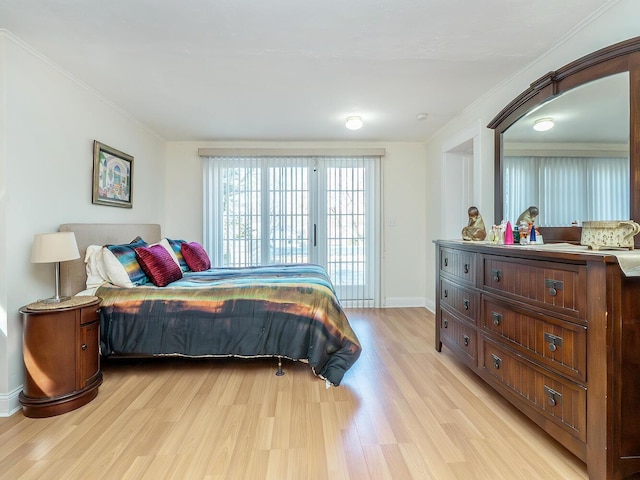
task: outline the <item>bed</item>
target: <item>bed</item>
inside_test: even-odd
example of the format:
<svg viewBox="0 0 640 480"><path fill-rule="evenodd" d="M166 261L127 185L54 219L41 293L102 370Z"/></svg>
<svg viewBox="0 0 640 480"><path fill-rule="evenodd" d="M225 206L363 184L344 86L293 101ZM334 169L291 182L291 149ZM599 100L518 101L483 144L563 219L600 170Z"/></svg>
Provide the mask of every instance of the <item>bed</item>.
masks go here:
<svg viewBox="0 0 640 480"><path fill-rule="evenodd" d="M201 271L186 271L181 278L162 287L147 282L130 288L104 282L94 293L101 298L100 320L101 326L101 353L105 356L132 356L238 357L245 358L268 357L307 362L315 374L336 387L340 384L346 371L355 363L361 352L359 341L339 303L327 274L320 266L308 264L298 264L243 268L211 268ZM63 294L71 295L86 291L87 270L84 260L86 251L91 245L126 244L139 236L149 244L161 242L160 226L155 224L62 224L59 230L75 232L81 259L61 263L61 286Z"/></svg>

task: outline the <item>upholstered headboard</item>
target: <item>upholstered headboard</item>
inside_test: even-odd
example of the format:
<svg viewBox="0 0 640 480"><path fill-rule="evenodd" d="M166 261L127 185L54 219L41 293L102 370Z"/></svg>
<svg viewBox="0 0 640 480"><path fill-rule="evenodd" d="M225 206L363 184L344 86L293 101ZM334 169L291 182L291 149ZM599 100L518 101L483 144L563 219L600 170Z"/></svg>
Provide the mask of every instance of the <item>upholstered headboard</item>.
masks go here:
<svg viewBox="0 0 640 480"><path fill-rule="evenodd" d="M84 259L86 250L89 245L97 245L129 243L137 236L141 237L148 243L154 243L161 240L161 230L159 224L110 224L72 223L60 225L59 232L74 232L81 258L60 263L60 271L61 291L62 295L73 295L86 289L86 270Z"/></svg>

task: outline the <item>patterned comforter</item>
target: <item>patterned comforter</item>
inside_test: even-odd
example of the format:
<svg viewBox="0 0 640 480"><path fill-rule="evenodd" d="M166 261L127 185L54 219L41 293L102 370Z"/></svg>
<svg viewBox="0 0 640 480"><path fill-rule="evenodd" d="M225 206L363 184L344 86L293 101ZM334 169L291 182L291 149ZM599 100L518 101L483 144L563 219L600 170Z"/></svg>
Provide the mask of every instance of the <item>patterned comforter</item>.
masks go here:
<svg viewBox="0 0 640 480"><path fill-rule="evenodd" d="M313 264L297 264L242 268L215 268L202 272L187 272L182 279L162 288L151 285L132 288L122 288L111 285L100 286L96 293L101 299L101 354L180 355L194 357L220 356L255 357L269 356L308 361L314 373L338 386L346 371L355 363L361 352L360 344L337 299L332 284L323 268Z"/></svg>

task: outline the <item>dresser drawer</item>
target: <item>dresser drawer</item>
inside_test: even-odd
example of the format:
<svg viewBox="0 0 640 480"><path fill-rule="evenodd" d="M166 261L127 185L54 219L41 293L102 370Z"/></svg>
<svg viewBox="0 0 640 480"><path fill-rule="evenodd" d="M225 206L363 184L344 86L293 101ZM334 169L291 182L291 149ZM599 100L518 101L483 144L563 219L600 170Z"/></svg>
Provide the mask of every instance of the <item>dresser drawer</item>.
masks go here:
<svg viewBox="0 0 640 480"><path fill-rule="evenodd" d="M530 261L485 255L483 258L484 266L483 288L488 291L521 301L530 305L536 305L564 315L578 319L586 319L586 267L577 265L553 263L540 261Z"/></svg>
<svg viewBox="0 0 640 480"><path fill-rule="evenodd" d="M440 327L441 341L462 359L465 363L476 368L477 364L477 333L476 329L455 317L455 316L445 310L441 310L441 322Z"/></svg>
<svg viewBox="0 0 640 480"><path fill-rule="evenodd" d="M440 298L441 305L445 305L470 322L476 324L480 308L480 297L479 293L470 289L462 287L448 280L441 279Z"/></svg>
<svg viewBox="0 0 640 480"><path fill-rule="evenodd" d="M491 342L483 341L483 347L484 355L482 368L501 385L526 402L537 411L582 442L586 442L586 388L558 376L554 375L522 358L495 345Z"/></svg>
<svg viewBox="0 0 640 480"><path fill-rule="evenodd" d="M450 248L440 248L440 272L451 277L455 277L468 285L474 285L476 276L476 253Z"/></svg>
<svg viewBox="0 0 640 480"><path fill-rule="evenodd" d="M499 342L507 344L522 354L529 356L535 361L576 380L582 382L586 382L586 338L587 330L585 326L560 320L497 302L484 298L480 323L483 331L497 338Z"/></svg>

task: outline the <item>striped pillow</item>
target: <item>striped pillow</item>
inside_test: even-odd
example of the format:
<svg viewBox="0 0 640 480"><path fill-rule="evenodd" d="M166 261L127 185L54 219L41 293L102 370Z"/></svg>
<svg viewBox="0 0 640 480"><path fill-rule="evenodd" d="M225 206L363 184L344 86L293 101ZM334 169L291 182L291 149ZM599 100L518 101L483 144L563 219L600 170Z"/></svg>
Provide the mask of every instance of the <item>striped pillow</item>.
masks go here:
<svg viewBox="0 0 640 480"><path fill-rule="evenodd" d="M141 267L153 284L159 287L163 287L174 281L178 280L183 277L181 268L173 259L165 247L159 244L155 244L148 247L138 247L134 249L137 260Z"/></svg>
<svg viewBox="0 0 640 480"><path fill-rule="evenodd" d="M130 287L142 285L148 282L148 278L137 261L134 248L139 247L144 247L149 246L141 237L136 237L130 244L110 245L105 245L103 249L103 255L104 263L107 269L106 273L109 280L112 284L123 287Z"/></svg>
<svg viewBox="0 0 640 480"><path fill-rule="evenodd" d="M168 243L170 244L176 256L182 271L186 272L190 270L184 258L181 249L181 245L186 242L183 240L174 240L167 238Z"/></svg>

